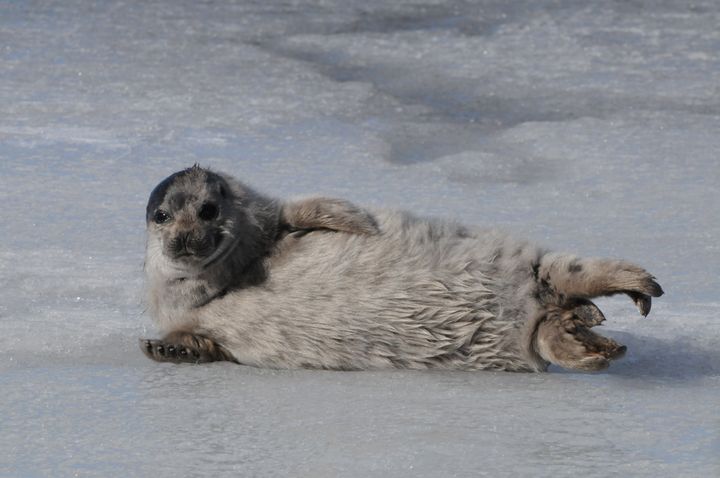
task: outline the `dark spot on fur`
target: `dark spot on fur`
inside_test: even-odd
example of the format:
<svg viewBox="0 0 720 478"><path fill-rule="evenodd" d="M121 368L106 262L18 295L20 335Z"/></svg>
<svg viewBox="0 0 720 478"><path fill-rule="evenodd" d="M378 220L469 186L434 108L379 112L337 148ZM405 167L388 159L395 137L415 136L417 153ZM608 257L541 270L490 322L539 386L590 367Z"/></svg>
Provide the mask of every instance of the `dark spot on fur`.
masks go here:
<svg viewBox="0 0 720 478"><path fill-rule="evenodd" d="M573 273L578 273L582 271L583 267L583 266L576 261L572 261L568 266L568 272Z"/></svg>
<svg viewBox="0 0 720 478"><path fill-rule="evenodd" d="M466 228L462 226L459 226L456 232L457 236L460 238L467 238L471 237L470 231ZM498 256L501 254L499 251Z"/></svg>
<svg viewBox="0 0 720 478"><path fill-rule="evenodd" d="M539 270L540 266L539 262L535 262L534 264L533 262L532 269L533 277L537 280L539 276Z"/></svg>
<svg viewBox="0 0 720 478"><path fill-rule="evenodd" d="M556 292L548 281L542 278L539 282L539 287L535 293L535 297L542 303L556 303L558 298Z"/></svg>
<svg viewBox="0 0 720 478"><path fill-rule="evenodd" d="M172 210L178 211L185 205L188 200L193 199L183 192L177 192L171 196L168 202Z"/></svg>

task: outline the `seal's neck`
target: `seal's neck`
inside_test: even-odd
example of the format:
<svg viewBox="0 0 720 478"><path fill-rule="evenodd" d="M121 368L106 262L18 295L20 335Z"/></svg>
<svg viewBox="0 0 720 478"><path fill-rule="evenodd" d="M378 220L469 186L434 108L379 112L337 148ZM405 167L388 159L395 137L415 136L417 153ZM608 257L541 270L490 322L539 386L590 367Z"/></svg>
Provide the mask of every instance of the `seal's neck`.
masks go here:
<svg viewBox="0 0 720 478"><path fill-rule="evenodd" d="M258 202L253 205L251 213L252 225L234 236L230 250L220 260L199 271L185 271L177 267L164 255L160 238L151 236L147 241L145 268L147 283L149 313L161 328L168 329L193 322L198 310L203 306L233 290L259 285L267 279L266 260L274 250L280 228L280 206L274 201Z"/></svg>

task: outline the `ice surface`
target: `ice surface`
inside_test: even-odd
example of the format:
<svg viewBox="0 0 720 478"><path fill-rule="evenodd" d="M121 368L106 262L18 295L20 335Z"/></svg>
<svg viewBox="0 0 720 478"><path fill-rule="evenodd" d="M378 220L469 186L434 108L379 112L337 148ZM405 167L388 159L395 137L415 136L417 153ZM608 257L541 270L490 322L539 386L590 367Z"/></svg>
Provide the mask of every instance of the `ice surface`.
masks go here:
<svg viewBox="0 0 720 478"><path fill-rule="evenodd" d="M718 2L474 2L414 1L96 2L0 2L0 384L0 476L574 476L720 476L720 278L720 28ZM608 299L599 302L609 319L605 331L628 345L629 355L602 374L577 374L554 369L549 374L267 371L226 364L193 367L152 364L137 351L137 337L156 334L141 305L145 202L150 189L163 177L196 161L237 175L266 192L283 197L319 193L505 228L558 250L632 259L654 272L667 291L643 320L628 300Z"/></svg>

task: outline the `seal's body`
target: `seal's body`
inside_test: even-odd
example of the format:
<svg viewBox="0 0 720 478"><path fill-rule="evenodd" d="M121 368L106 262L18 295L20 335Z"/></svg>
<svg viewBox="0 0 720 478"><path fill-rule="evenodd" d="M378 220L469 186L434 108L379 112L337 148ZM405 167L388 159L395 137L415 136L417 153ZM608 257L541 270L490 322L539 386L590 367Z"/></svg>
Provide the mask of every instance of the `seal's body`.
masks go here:
<svg viewBox="0 0 720 478"><path fill-rule="evenodd" d="M595 296L627 292L646 316L650 309L650 296L660 296L663 290L645 270L623 261L584 259L552 253L495 231L470 229L451 222L418 218L405 212L379 211L370 213L341 200L317 199L288 205L266 199L231 178L196 167L176 174L156 188L148 206L148 248L146 262L151 314L168 335L163 340L141 340L142 351L155 360L182 362L229 360L262 367L353 370L386 368L539 371L552 362L571 369L598 370L623 354L626 348L589 330L605 318L589 299ZM182 248L173 243L180 236L188 247Z"/></svg>

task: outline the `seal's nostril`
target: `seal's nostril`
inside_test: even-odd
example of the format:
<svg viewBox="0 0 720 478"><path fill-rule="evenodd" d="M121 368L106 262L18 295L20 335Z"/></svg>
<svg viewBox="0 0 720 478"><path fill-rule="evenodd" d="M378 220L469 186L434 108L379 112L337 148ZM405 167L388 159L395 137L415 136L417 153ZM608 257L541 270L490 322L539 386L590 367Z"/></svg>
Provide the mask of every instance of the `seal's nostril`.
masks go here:
<svg viewBox="0 0 720 478"><path fill-rule="evenodd" d="M177 257L175 258L186 256L193 255L194 251L193 245L194 241L190 232L183 232L177 234L174 239L170 243L168 249L172 256Z"/></svg>

